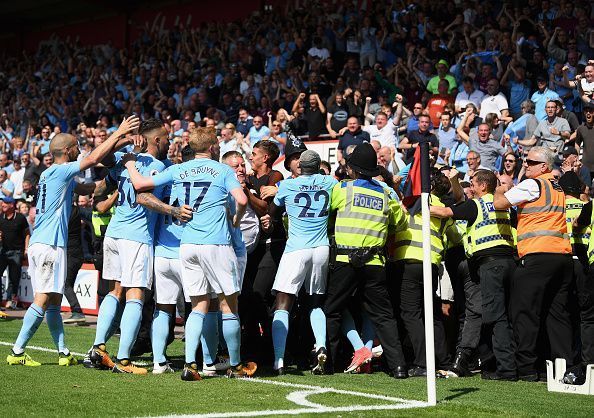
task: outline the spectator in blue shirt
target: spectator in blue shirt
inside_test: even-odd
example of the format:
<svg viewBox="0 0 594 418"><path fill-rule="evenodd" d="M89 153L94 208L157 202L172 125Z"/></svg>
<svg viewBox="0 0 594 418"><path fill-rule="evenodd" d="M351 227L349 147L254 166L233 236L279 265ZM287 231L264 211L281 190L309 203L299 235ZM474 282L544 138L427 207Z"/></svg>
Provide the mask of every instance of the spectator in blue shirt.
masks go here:
<svg viewBox="0 0 594 418"><path fill-rule="evenodd" d="M559 99L559 95L554 91L550 90L547 86L548 82L547 78L543 75L539 75L537 78L537 84L538 90L531 95L531 100L535 106L535 115L538 120L545 120L547 116L545 109L547 101L553 101Z"/></svg>
<svg viewBox="0 0 594 418"><path fill-rule="evenodd" d="M6 170L2 169L0 171L0 199L7 197L12 197L15 188L13 183L8 179L8 176Z"/></svg>
<svg viewBox="0 0 594 418"><path fill-rule="evenodd" d="M268 139L270 135L270 131L268 127L263 124L263 119L260 115L253 118L253 125L250 129L247 136L246 135L246 140L253 146L258 142L264 139Z"/></svg>

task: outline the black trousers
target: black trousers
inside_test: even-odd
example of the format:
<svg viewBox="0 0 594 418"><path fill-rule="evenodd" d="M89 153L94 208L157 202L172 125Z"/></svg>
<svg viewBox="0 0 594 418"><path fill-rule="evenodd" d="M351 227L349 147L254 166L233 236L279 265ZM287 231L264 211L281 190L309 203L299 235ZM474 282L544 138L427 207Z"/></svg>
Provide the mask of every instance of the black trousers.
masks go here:
<svg viewBox="0 0 594 418"><path fill-rule="evenodd" d="M475 351L479 344L482 326L482 300L479 274L471 274L467 260L460 264L459 272L459 276L463 282L463 286L465 299L465 312L464 323L461 334L458 350L470 355Z"/></svg>
<svg viewBox="0 0 594 418"><path fill-rule="evenodd" d="M594 264L591 265L587 274L583 271L575 273L576 281L576 287L580 312L581 349L583 364L594 364Z"/></svg>
<svg viewBox="0 0 594 418"><path fill-rule="evenodd" d="M77 275L83 263L82 257L78 255L67 254L67 260L66 275L64 291L64 295L68 301L72 312L82 313L82 310L74 289L74 286Z"/></svg>
<svg viewBox="0 0 594 418"><path fill-rule="evenodd" d="M426 367L425 340L423 282L423 263L409 263L400 261L393 264L395 276L389 280L390 286L397 286L391 293L400 295L400 315L411 340L414 352L414 366ZM448 366L450 362L448 354L441 305L441 301L435 292L437 288L438 274L437 266L432 265L433 296L433 315L435 346L436 366L442 368Z"/></svg>
<svg viewBox="0 0 594 418"><path fill-rule="evenodd" d="M368 314L375 327L377 336L384 350L384 356L389 369L394 372L396 367L406 365L399 337L398 329L392 306L390 302L386 282L386 275L384 266L374 265L366 265L360 268L355 268L349 263L337 262L331 272L328 282L324 309L327 319L327 332L333 370L339 370L339 366L335 363L341 340L341 314L347 308L353 294L358 291L362 300L362 307Z"/></svg>
<svg viewBox="0 0 594 418"><path fill-rule="evenodd" d="M510 310L513 328L513 332L517 347L516 359L519 376L536 374L541 365L537 364L539 332L546 330L551 349L551 359L560 358L566 359L568 366L572 366L572 331L570 315L568 309L568 296L573 274L573 264L571 255L547 253L540 253L527 255L522 259L513 276L511 291L511 303Z"/></svg>
<svg viewBox="0 0 594 418"><path fill-rule="evenodd" d="M8 293L9 297L18 296L19 287L22 270L22 265L23 251L19 250L8 250L0 252L0 276L2 276L7 267L8 269L8 284L9 289Z"/></svg>
<svg viewBox="0 0 594 418"><path fill-rule="evenodd" d="M267 244L258 244L253 252L248 255L245 275L241 293L239 297L239 312L242 325L242 341L246 342L242 346L242 357L247 358L254 358L263 363L269 363L273 358L273 350L271 334L271 319L275 299L271 292L276 274L285 246L284 240Z"/></svg>
<svg viewBox="0 0 594 418"><path fill-rule="evenodd" d="M451 281L451 284L454 296L454 304L453 302L454 311L453 316L450 321L455 321L457 326L456 343L456 348L460 347L462 340L462 335L465 324L466 306L466 297L465 288L466 278L468 274L468 268L466 255L463 246L460 245L447 250L444 256L444 264ZM454 323L450 327L446 328L446 334L448 341L453 337L447 334L452 333Z"/></svg>
<svg viewBox="0 0 594 418"><path fill-rule="evenodd" d="M482 321L485 328L485 334L491 339L492 349L496 360L497 370L500 375L515 376L517 371L516 367L515 348L512 329L508 318L507 309L509 297L509 287L516 268L516 263L512 257L502 257L492 258L478 260L478 274L480 278L480 285L482 300Z"/></svg>

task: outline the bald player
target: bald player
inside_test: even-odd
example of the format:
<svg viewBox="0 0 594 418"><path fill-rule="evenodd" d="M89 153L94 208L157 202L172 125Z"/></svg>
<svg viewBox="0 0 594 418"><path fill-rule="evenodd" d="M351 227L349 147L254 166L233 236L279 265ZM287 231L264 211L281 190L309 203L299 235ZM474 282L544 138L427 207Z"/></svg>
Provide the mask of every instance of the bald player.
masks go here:
<svg viewBox="0 0 594 418"><path fill-rule="evenodd" d="M77 174L98 164L114 147L120 137L139 127L139 120L135 115L123 121L118 130L113 133L109 139L100 145L88 156L78 161L79 151L76 138L68 134L57 134L50 143L50 150L55 162L41 174L38 185L36 206L37 210L35 229L29 243L28 252L29 273L34 293L34 300L25 314L21 330L11 352L7 357L7 363L11 365L40 366L39 362L34 361L24 350L45 316L51 335L58 350L60 367L77 364L77 360L71 354L65 344L64 331L60 310L66 275L66 251L68 222L72 206L73 192L83 195L91 194L95 188L95 184L86 185L76 184L73 180Z"/></svg>

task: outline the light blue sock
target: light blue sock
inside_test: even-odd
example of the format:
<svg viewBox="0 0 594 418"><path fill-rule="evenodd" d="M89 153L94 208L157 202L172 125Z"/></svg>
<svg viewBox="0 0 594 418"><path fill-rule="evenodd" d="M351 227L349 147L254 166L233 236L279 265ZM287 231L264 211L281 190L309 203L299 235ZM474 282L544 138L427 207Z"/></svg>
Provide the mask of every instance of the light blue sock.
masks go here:
<svg viewBox="0 0 594 418"><path fill-rule="evenodd" d="M64 354L69 354L69 350L66 348L64 338L65 340L63 322L60 313L60 306L56 305L49 305L46 311L46 318L47 324L55 345L57 347L58 351Z"/></svg>
<svg viewBox="0 0 594 418"><path fill-rule="evenodd" d="M196 363L196 352L199 343L205 317L205 314L198 311L192 311L187 319L185 327L185 359L187 364Z"/></svg>
<svg viewBox="0 0 594 418"><path fill-rule="evenodd" d="M141 325L143 302L138 299L129 299L126 303L122 316L120 329L121 329L119 349L117 356L117 360L129 359L131 350L136 338Z"/></svg>
<svg viewBox="0 0 594 418"><path fill-rule="evenodd" d="M326 318L324 313L321 308L314 308L310 313L310 321L312 329L315 338L316 350L322 347L326 347Z"/></svg>
<svg viewBox="0 0 594 418"><path fill-rule="evenodd" d="M203 354L203 360L208 366L216 362L216 356L218 347L219 335L219 329L218 312L209 312L206 315L203 324L201 339L202 350Z"/></svg>
<svg viewBox="0 0 594 418"><path fill-rule="evenodd" d="M364 347L364 343L358 333L355 325L354 320L351 314L348 310L344 310L342 314L342 321L341 326L343 333L351 343L355 351L360 349Z"/></svg>
<svg viewBox="0 0 594 418"><path fill-rule="evenodd" d="M116 333L120 326L121 320L125 307L125 303L123 304L119 303L117 311L112 323L112 324L107 335L107 340L108 340Z"/></svg>
<svg viewBox="0 0 594 418"><path fill-rule="evenodd" d="M113 332L111 332L113 323L120 305L119 300L112 294L106 295L101 304L99 309L97 321L96 335L94 345L105 344L113 334Z"/></svg>
<svg viewBox="0 0 594 418"><path fill-rule="evenodd" d="M227 346L222 329L223 325L222 314L221 310L217 312L218 329L219 341L219 345L222 349L223 350L227 350Z"/></svg>
<svg viewBox="0 0 594 418"><path fill-rule="evenodd" d="M276 368L284 367L284 357L289 325L289 312L285 310L276 310L272 322L272 336L274 348L275 364Z"/></svg>
<svg viewBox="0 0 594 418"><path fill-rule="evenodd" d="M365 346L371 351L373 347L373 343L375 336L375 329L373 324L371 320L368 315L364 312L362 312L362 328L361 333L362 341L364 341Z"/></svg>
<svg viewBox="0 0 594 418"><path fill-rule="evenodd" d="M22 326L19 334L13 348L13 352L16 354L22 354L27 344L35 333L42 322L45 314L44 310L36 304L32 303L27 310L24 316Z"/></svg>
<svg viewBox="0 0 594 418"><path fill-rule="evenodd" d="M162 310L155 310L152 323L151 333L152 348L154 363L157 364L166 362L166 357L165 355L167 339L169 334L169 324L172 316L167 312Z"/></svg>
<svg viewBox="0 0 594 418"><path fill-rule="evenodd" d="M222 317L223 325L222 323L223 334L226 341L230 358L230 366L237 366L241 361L240 349L241 343L241 329L239 316L233 313L223 314Z"/></svg>

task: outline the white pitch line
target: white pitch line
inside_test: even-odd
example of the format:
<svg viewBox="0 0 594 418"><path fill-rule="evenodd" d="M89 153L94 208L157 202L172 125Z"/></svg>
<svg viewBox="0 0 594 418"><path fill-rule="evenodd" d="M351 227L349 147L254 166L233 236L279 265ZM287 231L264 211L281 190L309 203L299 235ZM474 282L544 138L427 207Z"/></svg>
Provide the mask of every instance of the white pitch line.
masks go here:
<svg viewBox="0 0 594 418"><path fill-rule="evenodd" d="M277 410L265 410L230 413L215 413L180 415L170 415L159 417L150 417L153 418L223 418L246 417L252 417L276 415L293 415L321 413L348 412L382 410L392 410L407 409L419 407L427 407L427 403L419 402L419 405L396 404L384 405L359 405L344 407L301 408L297 409Z"/></svg>
<svg viewBox="0 0 594 418"><path fill-rule="evenodd" d="M295 388L315 390L322 392L331 392L346 395L365 397L375 399L384 400L392 402L407 403L423 403L422 401L408 400L407 399L391 397L383 395L363 392L352 391L337 389L330 387L326 387L292 383L280 381L255 378L240 380L257 383L262 383Z"/></svg>
<svg viewBox="0 0 594 418"><path fill-rule="evenodd" d="M54 353L54 352L58 353L56 349L51 349L43 347L28 345L27 345L26 349L34 350L38 351ZM11 347L15 344L8 342L0 341L0 345L5 346L9 346ZM86 353L80 353L71 351L72 354L77 356L81 356L85 357Z"/></svg>
<svg viewBox="0 0 594 418"><path fill-rule="evenodd" d="M302 389L307 389L289 393L285 398L300 406L306 406L306 408L301 408L281 410L268 410L237 412L194 414L161 416L156 418L219 418L252 417L276 415L295 415L313 413L324 413L347 412L382 410L392 410L427 407L430 406L425 402L391 397L383 395L343 390L333 388L269 380L254 378L247 379L236 379L245 382L260 383ZM340 407L329 407L309 401L306 398L312 394L335 393L369 398L387 401L392 403L379 405L356 405Z"/></svg>
<svg viewBox="0 0 594 418"><path fill-rule="evenodd" d="M246 379L233 379L239 381L274 385L302 389L306 389L301 391L295 391L288 394L286 398L297 405L308 407L283 410L268 410L237 412L197 414L177 415L168 415L159 418L220 418L251 417L277 415L296 415L310 413L323 413L346 412L381 410L394 410L412 408L420 408L429 406L426 402L392 397L383 395L337 389L330 387L326 387L254 378ZM356 405L341 407L328 407L310 401L305 398L311 395L324 393L335 393L339 394L363 397L391 402L390 404L380 405ZM53 353L57 350L38 346L28 345L26 349ZM0 341L0 346L13 346L13 343ZM72 354L79 356L85 356L85 353L72 352Z"/></svg>

